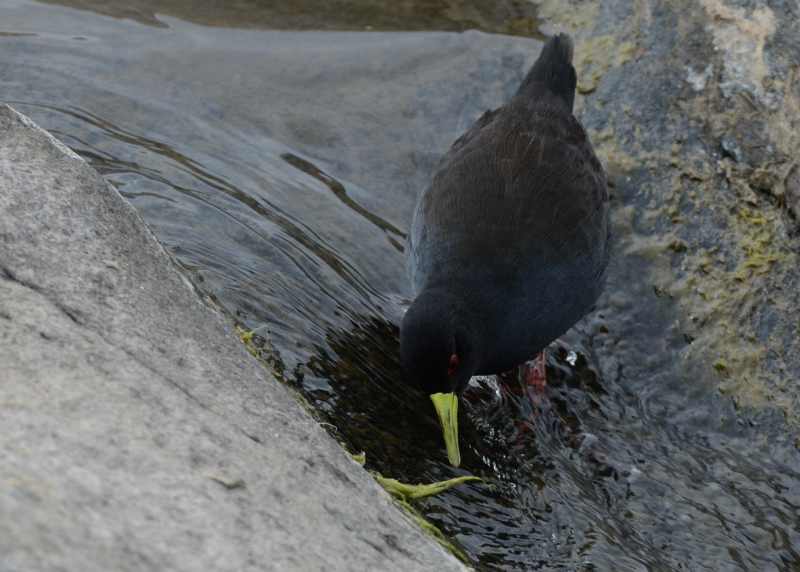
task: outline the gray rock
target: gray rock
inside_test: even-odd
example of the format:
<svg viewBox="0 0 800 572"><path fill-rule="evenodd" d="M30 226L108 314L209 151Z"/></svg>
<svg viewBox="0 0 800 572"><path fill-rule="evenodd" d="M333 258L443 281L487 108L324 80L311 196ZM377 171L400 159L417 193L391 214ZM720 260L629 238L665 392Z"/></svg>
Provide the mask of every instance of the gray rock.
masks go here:
<svg viewBox="0 0 800 572"><path fill-rule="evenodd" d="M208 308L175 268L135 211L80 158L9 107L0 107L0 447L0 570L455 570L464 568L402 515L373 480L344 453L245 349L224 317Z"/></svg>
<svg viewBox="0 0 800 572"><path fill-rule="evenodd" d="M800 107L800 88L793 71L800 63L798 6L756 0L706 0L672 6L657 2L543 2L554 7L547 15L549 27L567 29L575 35L578 78L599 73L596 90L575 102L582 120L612 178L615 247L607 298L598 304L598 315L609 316L607 346L596 349L606 376L613 372L622 353L616 342L634 343L624 353L647 356L669 330L644 317L658 305L646 303L641 284L668 295L676 336L663 356L671 356L660 371L650 363L639 371L646 385L661 374L675 381L673 395L686 399L688 377L693 388L711 386L749 415L783 415L796 422L800 409L800 344L796 321L800 313L797 221L791 216L797 210L797 180L794 175L800 131L794 128ZM676 406L700 422L727 414L697 407L698 399ZM632 319L618 311L615 300L636 300L633 311L643 313ZM648 361L627 358L625 379L636 378L629 365ZM794 430L774 429L789 444Z"/></svg>

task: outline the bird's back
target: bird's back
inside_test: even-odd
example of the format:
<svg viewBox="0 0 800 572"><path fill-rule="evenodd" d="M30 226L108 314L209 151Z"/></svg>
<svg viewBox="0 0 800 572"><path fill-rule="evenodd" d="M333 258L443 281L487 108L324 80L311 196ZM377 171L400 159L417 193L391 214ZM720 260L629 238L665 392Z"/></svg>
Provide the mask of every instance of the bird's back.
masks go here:
<svg viewBox="0 0 800 572"><path fill-rule="evenodd" d="M575 79L569 39L563 36L550 41L513 99L499 109L486 113L459 139L441 161L432 183L418 199L409 239L409 267L415 294L434 287L448 289L477 307L485 307L487 333L502 344L545 344L559 335L588 311L599 294L608 255L608 198L605 174L580 123L572 115Z"/></svg>

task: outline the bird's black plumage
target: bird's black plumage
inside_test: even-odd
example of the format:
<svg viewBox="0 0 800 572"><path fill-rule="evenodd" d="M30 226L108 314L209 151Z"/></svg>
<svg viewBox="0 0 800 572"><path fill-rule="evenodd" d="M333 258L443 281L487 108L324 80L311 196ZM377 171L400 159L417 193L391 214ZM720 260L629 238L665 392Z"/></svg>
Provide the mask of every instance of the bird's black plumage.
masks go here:
<svg viewBox="0 0 800 572"><path fill-rule="evenodd" d="M608 257L608 198L606 176L581 125L572 113L577 75L572 65L572 41L563 34L549 40L513 98L501 108L486 112L452 147L442 159L430 186L419 196L409 236L409 269L415 298L401 325L401 356L407 379L430 393L462 391L471 375L500 373L528 360L568 329L592 308L602 289Z"/></svg>

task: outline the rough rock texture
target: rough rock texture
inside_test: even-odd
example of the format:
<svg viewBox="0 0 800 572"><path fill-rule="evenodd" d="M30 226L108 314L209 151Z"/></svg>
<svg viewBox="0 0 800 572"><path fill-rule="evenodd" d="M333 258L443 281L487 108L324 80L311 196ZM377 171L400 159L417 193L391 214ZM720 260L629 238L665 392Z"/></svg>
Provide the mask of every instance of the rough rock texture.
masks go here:
<svg viewBox="0 0 800 572"><path fill-rule="evenodd" d="M0 481L0 570L448 570L462 569L460 564L406 520L372 479L339 448L245 350L225 319L205 306L172 264L133 209L82 160L10 107L0 107Z"/></svg>
<svg viewBox="0 0 800 572"><path fill-rule="evenodd" d="M689 379L711 381L743 407L767 412L777 410L796 422L800 411L800 295L798 219L800 212L800 77L800 6L795 2L731 0L606 2L588 1L566 3L544 0L536 3L549 26L576 34L576 63L584 97L577 102L583 120L611 174L615 186L617 257L632 266L637 259L647 271L631 278L649 284L655 295L672 304L679 318L673 328L686 341L676 354Z"/></svg>

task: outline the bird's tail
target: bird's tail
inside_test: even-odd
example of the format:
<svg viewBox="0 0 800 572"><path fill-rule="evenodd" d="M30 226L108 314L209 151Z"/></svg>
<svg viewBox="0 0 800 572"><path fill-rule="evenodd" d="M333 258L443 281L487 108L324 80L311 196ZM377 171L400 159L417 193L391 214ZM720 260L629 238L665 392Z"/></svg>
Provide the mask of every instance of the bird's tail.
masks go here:
<svg viewBox="0 0 800 572"><path fill-rule="evenodd" d="M548 91L562 99L572 111L577 80L575 70L572 64L573 50L573 42L567 34L557 34L545 43L537 60L523 81L516 95L534 99L544 91Z"/></svg>

